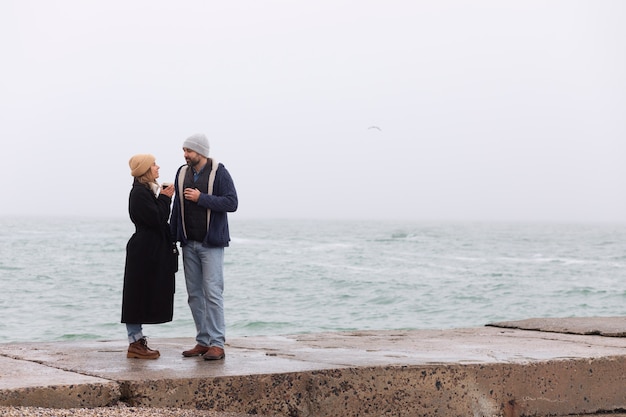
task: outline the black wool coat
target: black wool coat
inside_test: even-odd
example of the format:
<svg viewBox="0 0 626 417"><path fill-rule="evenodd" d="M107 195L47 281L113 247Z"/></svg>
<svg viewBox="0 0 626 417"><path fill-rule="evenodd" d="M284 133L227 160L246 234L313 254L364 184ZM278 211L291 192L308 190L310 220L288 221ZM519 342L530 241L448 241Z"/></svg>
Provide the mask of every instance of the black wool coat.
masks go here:
<svg viewBox="0 0 626 417"><path fill-rule="evenodd" d="M175 286L175 275L177 262L174 258L173 251L173 244L168 223L170 211L171 198L164 195L155 196L151 190L135 179L129 197L129 209L130 219L134 223L136 230L127 243L123 290L123 296L121 322L136 324L152 324L172 321Z"/></svg>

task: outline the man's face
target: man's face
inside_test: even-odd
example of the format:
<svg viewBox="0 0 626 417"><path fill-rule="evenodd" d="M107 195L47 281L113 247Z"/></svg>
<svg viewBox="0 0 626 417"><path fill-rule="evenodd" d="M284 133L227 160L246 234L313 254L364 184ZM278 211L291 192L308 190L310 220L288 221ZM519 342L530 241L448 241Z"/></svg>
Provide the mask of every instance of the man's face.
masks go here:
<svg viewBox="0 0 626 417"><path fill-rule="evenodd" d="M199 163L201 162L201 156L196 152L188 148L183 148L184 153L184 157L186 161L189 166L194 167Z"/></svg>

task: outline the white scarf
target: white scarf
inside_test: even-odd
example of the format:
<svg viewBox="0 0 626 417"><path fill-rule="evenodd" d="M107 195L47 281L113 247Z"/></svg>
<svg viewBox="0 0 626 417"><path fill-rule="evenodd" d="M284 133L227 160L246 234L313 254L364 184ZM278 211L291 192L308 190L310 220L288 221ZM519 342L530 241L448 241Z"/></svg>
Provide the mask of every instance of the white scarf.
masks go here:
<svg viewBox="0 0 626 417"><path fill-rule="evenodd" d="M160 187L158 184L159 183L153 182L155 183L150 183L150 188L155 196L157 196L159 195Z"/></svg>

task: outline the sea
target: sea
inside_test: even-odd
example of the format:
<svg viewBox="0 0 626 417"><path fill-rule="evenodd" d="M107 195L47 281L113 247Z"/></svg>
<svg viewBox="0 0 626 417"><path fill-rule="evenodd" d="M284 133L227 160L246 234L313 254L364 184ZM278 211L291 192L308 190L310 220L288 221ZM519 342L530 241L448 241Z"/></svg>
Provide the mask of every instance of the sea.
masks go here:
<svg viewBox="0 0 626 417"><path fill-rule="evenodd" d="M232 242L225 252L225 301L227 337L367 330L436 329L479 327L493 322L545 317L625 316L626 312L626 224L584 223L425 222L338 220L255 220L230 217ZM58 218L0 217L0 343L27 341L126 340L125 326L120 322L125 245L135 229L127 218ZM195 327L188 307L181 260L181 269L176 275L175 308L173 322L143 327L147 337L195 337Z"/></svg>

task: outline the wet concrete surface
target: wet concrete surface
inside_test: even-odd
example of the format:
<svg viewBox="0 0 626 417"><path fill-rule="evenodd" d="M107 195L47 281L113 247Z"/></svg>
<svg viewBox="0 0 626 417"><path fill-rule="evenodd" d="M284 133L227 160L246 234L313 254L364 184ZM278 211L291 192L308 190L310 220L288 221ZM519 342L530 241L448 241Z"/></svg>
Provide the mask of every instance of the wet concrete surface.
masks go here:
<svg viewBox="0 0 626 417"><path fill-rule="evenodd" d="M599 335L609 337L626 337L626 317L605 317L601 318L593 317L580 317L576 318L534 318L516 321L512 321L493 323L489 324L490 326L549 332L589 335Z"/></svg>
<svg viewBox="0 0 626 417"><path fill-rule="evenodd" d="M180 353L196 344L192 338L149 340L150 346L162 352L158 360L126 359L127 344L124 340L12 344L0 345L0 405L67 408L74 407L106 407L121 403L136 407L166 407L277 416L446 415L472 415L499 416L588 414L626 409L626 338L602 336L598 329L604 329L606 334L617 335L626 331L625 318L556 319L533 319L517 322L495 323L485 327L447 330L377 331L344 332L267 337L244 337L229 339L226 348L226 358L222 361L206 361L201 358L184 358Z"/></svg>

